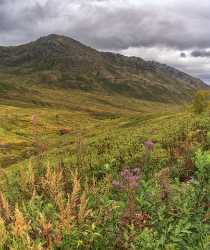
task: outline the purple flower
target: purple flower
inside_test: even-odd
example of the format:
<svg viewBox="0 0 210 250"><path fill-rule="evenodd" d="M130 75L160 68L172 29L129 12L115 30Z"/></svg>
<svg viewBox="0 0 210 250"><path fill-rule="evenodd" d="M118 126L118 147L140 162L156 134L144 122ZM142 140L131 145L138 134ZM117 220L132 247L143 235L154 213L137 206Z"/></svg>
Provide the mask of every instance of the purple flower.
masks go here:
<svg viewBox="0 0 210 250"><path fill-rule="evenodd" d="M121 189L122 186L121 185L119 181L114 180L112 183L113 188L118 190Z"/></svg>
<svg viewBox="0 0 210 250"><path fill-rule="evenodd" d="M145 150L150 151L152 151L154 149L154 145L156 145L150 140L146 141L144 143Z"/></svg>
<svg viewBox="0 0 210 250"><path fill-rule="evenodd" d="M129 169L123 169L125 170L121 171L121 175L124 179L125 178L130 175L130 173Z"/></svg>
<svg viewBox="0 0 210 250"><path fill-rule="evenodd" d="M139 170L140 172L139 168L135 168L133 169L124 169L121 173L121 177L122 175L124 185L129 186L129 188L134 189L136 189L138 186L139 174Z"/></svg>
<svg viewBox="0 0 210 250"><path fill-rule="evenodd" d="M130 182L135 181L139 180L139 176L131 175L130 177L129 175L128 181L132 181Z"/></svg>
<svg viewBox="0 0 210 250"><path fill-rule="evenodd" d="M134 189L138 187L138 184L139 176L137 176L133 175L134 176L130 175L132 176L129 176L127 180L128 184L131 189Z"/></svg>

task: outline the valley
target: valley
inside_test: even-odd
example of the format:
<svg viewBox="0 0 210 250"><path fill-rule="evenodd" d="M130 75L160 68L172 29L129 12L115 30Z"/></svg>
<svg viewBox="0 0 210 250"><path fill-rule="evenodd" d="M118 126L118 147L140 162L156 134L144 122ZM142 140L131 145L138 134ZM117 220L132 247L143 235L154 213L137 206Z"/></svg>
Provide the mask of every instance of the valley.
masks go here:
<svg viewBox="0 0 210 250"><path fill-rule="evenodd" d="M15 47L0 47L0 228L0 249L35 250L53 249L72 250L134 249L157 250L207 250L210 246L210 206L209 174L210 158L210 115L209 101L205 99L209 88L204 82L166 65L137 58L96 51L70 38L56 35L50 35L28 44ZM200 105L202 112L196 112L195 108Z"/></svg>

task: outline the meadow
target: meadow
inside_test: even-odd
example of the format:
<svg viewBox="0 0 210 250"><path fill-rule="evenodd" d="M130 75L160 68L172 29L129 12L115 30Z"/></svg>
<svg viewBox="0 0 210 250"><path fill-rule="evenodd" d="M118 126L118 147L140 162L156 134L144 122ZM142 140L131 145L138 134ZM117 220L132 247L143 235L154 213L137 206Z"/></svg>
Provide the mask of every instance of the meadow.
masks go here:
<svg viewBox="0 0 210 250"><path fill-rule="evenodd" d="M101 250L106 249L185 250L210 250L210 181L209 177L210 157L210 112L207 108L202 114L195 114L189 105L184 106L139 100L118 95L106 95L95 92L85 92L78 90L67 91L55 88L32 85L25 90L24 85L17 90L11 89L6 85L0 85L0 173L1 177L0 188L0 249L80 249Z"/></svg>

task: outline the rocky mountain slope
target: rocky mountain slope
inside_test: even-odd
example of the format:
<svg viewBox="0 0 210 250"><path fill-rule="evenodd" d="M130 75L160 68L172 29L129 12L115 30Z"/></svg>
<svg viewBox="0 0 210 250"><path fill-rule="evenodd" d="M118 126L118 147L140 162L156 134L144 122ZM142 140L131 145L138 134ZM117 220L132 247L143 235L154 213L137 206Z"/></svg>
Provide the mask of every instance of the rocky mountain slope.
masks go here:
<svg viewBox="0 0 210 250"><path fill-rule="evenodd" d="M166 102L177 101L185 101L190 99L195 90L207 87L201 80L197 79L171 67L151 61L146 61L140 58L134 57L128 57L117 54L104 52L100 52L84 45L79 42L65 36L49 35L28 44L11 47L0 47L0 82L6 81L11 77L11 84L15 84L15 78L29 84L29 83L42 84L70 89L80 89L86 91L98 91L110 94L115 93L147 100Z"/></svg>

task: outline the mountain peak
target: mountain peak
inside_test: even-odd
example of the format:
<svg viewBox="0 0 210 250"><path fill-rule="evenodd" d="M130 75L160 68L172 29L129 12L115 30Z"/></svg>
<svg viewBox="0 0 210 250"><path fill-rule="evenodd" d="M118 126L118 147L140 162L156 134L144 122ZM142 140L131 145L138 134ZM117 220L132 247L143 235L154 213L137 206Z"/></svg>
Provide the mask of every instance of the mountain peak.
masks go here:
<svg viewBox="0 0 210 250"><path fill-rule="evenodd" d="M53 34L49 34L45 36L41 37L42 38L55 39L63 37L68 38L69 38L69 37L62 35L60 35L52 33Z"/></svg>
<svg viewBox="0 0 210 250"><path fill-rule="evenodd" d="M43 50L47 51L48 56L59 56L64 56L64 57L68 56L72 56L77 54L83 56L88 53L92 53L96 52L95 50L85 45L74 39L67 36L55 34L49 34L49 35L41 37L37 40L31 43L30 42L31 47L41 50ZM27 47L28 44L24 45L23 46Z"/></svg>
<svg viewBox="0 0 210 250"><path fill-rule="evenodd" d="M55 34L51 34L44 36L40 37L37 41L48 41L63 40L72 41L77 42L77 41L67 36Z"/></svg>
<svg viewBox="0 0 210 250"><path fill-rule="evenodd" d="M156 101L160 101L183 100L190 99L192 94L198 89L205 87L203 82L175 69L171 67L154 62L144 61L143 59L135 57L127 57L122 55L110 53L100 52L85 45L69 37L55 34L50 34L28 44L15 47L0 47L0 73L5 71L10 73L24 75L28 80L35 79L37 83L48 84L48 83L66 87L86 90L90 91L116 92L121 94L138 98Z"/></svg>

